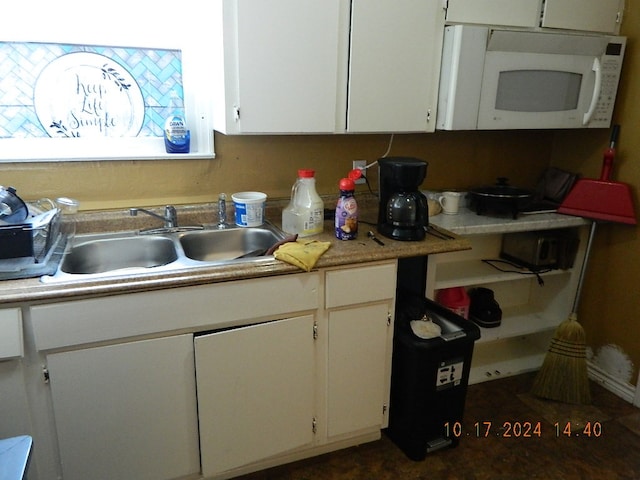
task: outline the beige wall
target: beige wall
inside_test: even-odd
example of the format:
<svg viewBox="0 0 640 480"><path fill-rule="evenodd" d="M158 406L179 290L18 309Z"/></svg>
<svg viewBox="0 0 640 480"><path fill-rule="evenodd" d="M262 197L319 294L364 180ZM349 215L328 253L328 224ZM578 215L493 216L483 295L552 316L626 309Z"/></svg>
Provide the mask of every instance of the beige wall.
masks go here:
<svg viewBox="0 0 640 480"><path fill-rule="evenodd" d="M275 136L245 136L227 137L216 133L215 140L217 157L213 160L173 160L12 164L0 166L0 185L14 185L25 199L66 195L79 199L83 210L123 208L134 206L161 205L167 203L183 204L213 201L221 191L228 193L249 189L265 191L271 198L288 197L299 168L314 168L317 172L318 191L322 194L337 194L337 181L348 173L354 159L377 160L387 149L391 135ZM423 186L430 189L477 186L481 184L493 184L497 176L508 176L512 184L524 187L534 185L537 177L550 159L552 133L546 132L444 132L434 134L394 135L390 155L416 156L429 162L427 178ZM376 169L371 169L373 180L377 177Z"/></svg>
<svg viewBox="0 0 640 480"><path fill-rule="evenodd" d="M14 185L21 196L27 199L68 195L79 199L84 210L108 209L160 205L168 203L184 204L214 201L218 193L254 189L264 191L272 198L287 197L298 167L317 169L318 189L321 194L336 194L337 182L351 167L353 159L375 160L386 151L390 135L280 136L230 137L215 134L217 156L216 160L126 161L102 162L8 164L0 165L0 185ZM508 176L514 186L533 187L538 176L550 162L593 178L599 175L603 148L607 146L608 130L560 132L441 132L433 134L395 135L390 155L416 156L429 162L427 178L423 185L426 189L463 188L493 183L497 176ZM592 346L615 342L631 355L635 364L640 366L640 303L637 291L640 284L640 241L637 228L619 225L604 225L599 231L579 313ZM636 101L640 96L640 82L630 80L640 78L640 51L636 40L640 37L640 13L634 1L629 4L623 32L630 37L616 116L622 127L614 179L632 184L636 198L640 177L640 109Z"/></svg>
<svg viewBox="0 0 640 480"><path fill-rule="evenodd" d="M587 333L587 342L595 348L611 343L621 346L626 353L630 355L636 367L640 366L640 235L637 227L620 224L603 224L598 227L591 261L588 267L585 286L579 311L579 318ZM640 84L637 80L640 75L640 3L628 0L622 33L628 37L628 41L620 93L616 103L615 122L620 124L621 128L612 180L626 183L631 186L635 207L638 214L638 189L640 182ZM555 138L552 157L552 162L590 178L599 178L603 152L608 144L609 131L590 132L574 131L558 133ZM635 373L632 382L637 383Z"/></svg>

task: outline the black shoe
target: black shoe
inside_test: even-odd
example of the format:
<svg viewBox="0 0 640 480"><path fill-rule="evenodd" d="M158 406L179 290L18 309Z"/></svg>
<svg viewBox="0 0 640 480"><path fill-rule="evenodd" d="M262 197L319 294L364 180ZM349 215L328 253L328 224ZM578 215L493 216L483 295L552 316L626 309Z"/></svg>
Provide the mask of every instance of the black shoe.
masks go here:
<svg viewBox="0 0 640 480"><path fill-rule="evenodd" d="M501 326L502 311L494 296L494 292L486 288L479 287L469 290L468 294L470 298L469 319L473 321L482 327L491 328Z"/></svg>

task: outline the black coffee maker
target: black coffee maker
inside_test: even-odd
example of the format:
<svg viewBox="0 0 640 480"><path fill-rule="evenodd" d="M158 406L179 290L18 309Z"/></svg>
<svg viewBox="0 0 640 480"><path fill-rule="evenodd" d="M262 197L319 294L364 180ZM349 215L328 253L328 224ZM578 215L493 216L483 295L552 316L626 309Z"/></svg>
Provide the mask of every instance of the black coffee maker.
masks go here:
<svg viewBox="0 0 640 480"><path fill-rule="evenodd" d="M396 240L409 241L419 241L425 237L425 228L428 224L428 207L426 198L418 189L426 176L427 162L419 159L407 157L386 157L378 160L379 170L379 203L378 230L382 235Z"/></svg>

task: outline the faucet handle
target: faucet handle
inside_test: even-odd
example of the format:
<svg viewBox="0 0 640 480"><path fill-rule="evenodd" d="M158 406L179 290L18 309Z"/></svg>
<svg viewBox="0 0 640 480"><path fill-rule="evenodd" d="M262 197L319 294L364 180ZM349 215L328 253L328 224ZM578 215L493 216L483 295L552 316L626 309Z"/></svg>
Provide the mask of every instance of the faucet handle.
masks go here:
<svg viewBox="0 0 640 480"><path fill-rule="evenodd" d="M227 218L226 211L226 193L220 193L218 197L218 229L223 229L227 227L227 221L226 223Z"/></svg>
<svg viewBox="0 0 640 480"><path fill-rule="evenodd" d="M177 213L175 207L171 205L167 205L165 208L165 226L169 228L173 228L178 227L178 222Z"/></svg>

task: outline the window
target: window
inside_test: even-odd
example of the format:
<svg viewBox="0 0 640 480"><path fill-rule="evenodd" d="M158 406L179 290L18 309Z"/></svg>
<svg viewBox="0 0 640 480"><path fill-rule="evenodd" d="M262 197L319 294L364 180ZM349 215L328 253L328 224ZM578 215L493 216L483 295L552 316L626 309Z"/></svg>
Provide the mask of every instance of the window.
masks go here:
<svg viewBox="0 0 640 480"><path fill-rule="evenodd" d="M211 41L212 26L208 24L196 0L185 0L181 2L112 0L103 4L88 4L79 0L53 2L33 0L8 5L2 17L17 20L7 23L0 34L0 93L0 161L98 160L111 159L213 158L212 103L208 86L214 73L206 53ZM166 154L162 134L162 127L172 99L183 99L188 127L191 131L191 150L189 154Z"/></svg>

